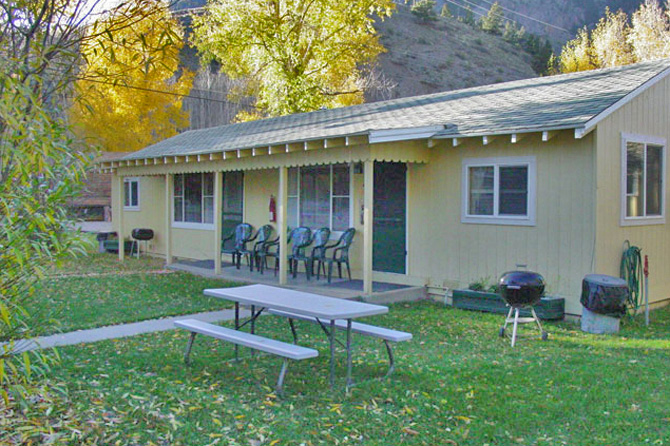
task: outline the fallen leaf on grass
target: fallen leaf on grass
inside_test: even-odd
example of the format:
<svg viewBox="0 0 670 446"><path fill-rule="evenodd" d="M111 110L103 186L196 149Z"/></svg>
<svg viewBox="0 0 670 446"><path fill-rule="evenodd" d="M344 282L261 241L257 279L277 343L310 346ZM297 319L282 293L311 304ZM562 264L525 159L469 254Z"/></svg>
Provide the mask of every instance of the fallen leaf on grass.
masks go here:
<svg viewBox="0 0 670 446"><path fill-rule="evenodd" d="M406 433L406 434L413 435L418 435L419 433L419 432L415 430L408 427L404 427L403 429L402 427L402 431Z"/></svg>

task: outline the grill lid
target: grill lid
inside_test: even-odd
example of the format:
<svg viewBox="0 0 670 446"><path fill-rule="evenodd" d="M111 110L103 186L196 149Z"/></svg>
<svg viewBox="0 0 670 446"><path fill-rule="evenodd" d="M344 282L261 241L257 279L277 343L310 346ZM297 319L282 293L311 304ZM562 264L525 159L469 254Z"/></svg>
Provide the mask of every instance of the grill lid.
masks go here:
<svg viewBox="0 0 670 446"><path fill-rule="evenodd" d="M503 274L499 281L499 292L502 298L511 306L527 306L534 305L540 301L545 289L545 282L543 276L537 273L530 271L511 271Z"/></svg>

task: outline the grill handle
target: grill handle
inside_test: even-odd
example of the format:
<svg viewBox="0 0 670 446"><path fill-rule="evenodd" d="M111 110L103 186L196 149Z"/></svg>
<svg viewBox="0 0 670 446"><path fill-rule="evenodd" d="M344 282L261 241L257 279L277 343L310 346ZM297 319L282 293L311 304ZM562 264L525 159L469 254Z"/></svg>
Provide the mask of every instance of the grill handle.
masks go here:
<svg viewBox="0 0 670 446"><path fill-rule="evenodd" d="M521 288L521 286L515 285L509 285L508 284L507 289L514 290L520 290Z"/></svg>

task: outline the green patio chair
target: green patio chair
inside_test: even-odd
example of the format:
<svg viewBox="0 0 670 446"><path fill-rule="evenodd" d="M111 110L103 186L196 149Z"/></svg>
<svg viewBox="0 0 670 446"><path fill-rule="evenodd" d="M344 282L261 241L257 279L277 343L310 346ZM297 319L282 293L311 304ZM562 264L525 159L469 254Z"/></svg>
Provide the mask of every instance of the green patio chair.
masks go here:
<svg viewBox="0 0 670 446"><path fill-rule="evenodd" d="M289 264L291 267L293 278L297 278L297 273L298 265L300 261L304 262L306 276L307 280L310 280L311 274L311 256L307 256L306 251L307 247L312 243L312 234L310 228L306 227L298 227L292 234L292 244L291 253L288 257Z"/></svg>
<svg viewBox="0 0 670 446"><path fill-rule="evenodd" d="M254 242L252 248L245 247L239 251L239 255L246 257L251 271L253 271L254 262L256 262L258 268L259 259L258 258L264 244L267 243L273 231L273 227L271 225L267 224L258 229L255 235L246 241L249 243Z"/></svg>
<svg viewBox="0 0 670 446"><path fill-rule="evenodd" d="M313 275L314 268L314 263L320 260L323 260L325 256L325 248L329 240L331 232L329 228L324 227L314 231L312 241L313 245L312 250L310 258L310 267ZM324 265L324 276L326 276L325 265L324 261L318 265ZM317 271L317 276L319 275L319 271Z"/></svg>
<svg viewBox="0 0 670 446"><path fill-rule="evenodd" d="M275 259L275 276L278 270L279 248L279 235L275 239L267 241L259 248L258 255L258 260L257 266L260 273L263 274L264 270L268 268L267 258L270 257ZM287 244L291 243L292 236L294 229L287 228Z"/></svg>
<svg viewBox="0 0 670 446"><path fill-rule="evenodd" d="M318 260L317 269L317 280L320 278L319 273L321 264L324 264L324 275L325 273L325 263L328 263L328 275L327 277L328 283L331 283L332 271L333 263L337 263L338 268L339 278L342 278L342 263L346 264L349 280L352 280L349 259L349 249L353 241L355 230L354 228L349 228L342 234L336 243L323 248L323 259ZM327 251L331 249L333 250L332 256L328 258Z"/></svg>
<svg viewBox="0 0 670 446"><path fill-rule="evenodd" d="M237 225L233 231L229 236L222 240L221 249L221 254L228 254L232 255L233 264L235 265L237 269L240 269L241 259L242 256L241 251L246 250L246 244L252 236L253 227L247 223L243 223ZM226 248L226 242L229 242L230 247Z"/></svg>

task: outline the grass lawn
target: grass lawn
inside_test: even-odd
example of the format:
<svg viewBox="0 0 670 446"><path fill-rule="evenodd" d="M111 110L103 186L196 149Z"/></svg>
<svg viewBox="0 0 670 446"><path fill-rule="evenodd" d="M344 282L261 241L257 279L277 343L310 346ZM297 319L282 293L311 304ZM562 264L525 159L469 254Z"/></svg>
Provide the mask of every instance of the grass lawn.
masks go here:
<svg viewBox="0 0 670 446"><path fill-rule="evenodd" d="M348 396L344 395L344 354L338 369L338 387L334 392L328 387L327 345L319 328L305 322L297 326L303 343L320 349L320 357L290 364L284 400L276 398L272 391L281 362L278 358L264 355L233 364L233 346L199 336L193 351L193 366L184 366L181 356L189 334L181 330L61 349L62 364L52 372L51 380L66 391L67 406L55 408L50 417L59 417L68 410L82 420L83 433L73 433L76 443L106 444L235 445L323 445L344 444L379 445L665 445L670 444L670 379L667 372L670 347L670 310L652 312L653 326L647 330L637 322L626 324L619 336L598 336L581 333L577 326L566 323L546 325L551 337L546 343L534 337L522 338L514 349L497 335L504 316L461 311L429 302L394 305L389 314L369 319L373 323L413 332L414 339L395 348L399 368L391 379L362 382ZM354 378L381 376L386 371L382 344L355 336ZM260 333L289 341L291 333L285 321L268 315L256 324ZM536 333L525 325L521 333Z"/></svg>
<svg viewBox="0 0 670 446"><path fill-rule="evenodd" d="M181 272L156 274L148 273L109 275L93 277L68 276L47 279L38 285L28 308L31 314L38 314L41 320L46 322L41 334L45 334L60 331L64 332L101 326L132 322L156 318L229 308L233 305L228 301L204 296L202 292L204 288L219 288L236 285L222 280L204 278Z"/></svg>
<svg viewBox="0 0 670 446"><path fill-rule="evenodd" d="M99 253L90 249L85 255L80 255L65 259L61 265L53 268L52 275L80 275L91 274L93 275L125 272L130 273L146 271L165 270L165 259L143 256L139 259L126 255L124 262L119 262L117 254L107 253Z"/></svg>
<svg viewBox="0 0 670 446"><path fill-rule="evenodd" d="M26 306L29 313L37 316L42 328L37 334L42 335L117 324L134 322L156 318L232 308L232 302L204 296L202 292L204 288L222 288L239 284L218 279L204 278L185 273L166 270L163 259L143 256L139 259L127 257L120 263L116 254L95 252L91 242L91 249L87 253L68 259L50 272L48 276L36 286L35 293Z"/></svg>

